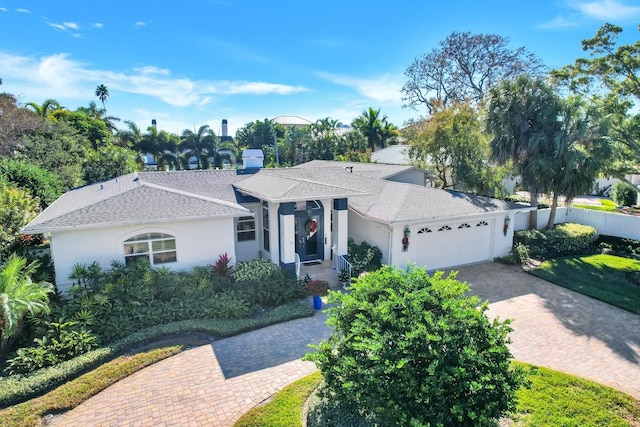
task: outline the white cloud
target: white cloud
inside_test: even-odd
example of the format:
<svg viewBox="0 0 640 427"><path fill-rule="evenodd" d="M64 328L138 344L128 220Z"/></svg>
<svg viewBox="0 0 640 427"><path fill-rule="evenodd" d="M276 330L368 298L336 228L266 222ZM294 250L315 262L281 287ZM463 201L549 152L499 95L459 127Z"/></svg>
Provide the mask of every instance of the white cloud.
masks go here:
<svg viewBox="0 0 640 427"><path fill-rule="evenodd" d="M628 6L616 0L597 0L591 2L574 4L573 7L579 10L588 17L600 20L628 20L626 21L634 20L640 16L640 6Z"/></svg>
<svg viewBox="0 0 640 427"><path fill-rule="evenodd" d="M0 12L6 12L8 11L7 8L1 7L0 8Z"/></svg>
<svg viewBox="0 0 640 427"><path fill-rule="evenodd" d="M147 25L147 22L141 21L139 21L134 24L135 29L136 28L141 28Z"/></svg>
<svg viewBox="0 0 640 427"><path fill-rule="evenodd" d="M370 99L380 102L401 102L401 95L400 90L403 84L402 76L393 76L386 74L376 78L370 78L368 79L341 75L320 71L316 73L319 77L338 85L351 87L362 95Z"/></svg>
<svg viewBox="0 0 640 427"><path fill-rule="evenodd" d="M32 12L29 9L21 8L15 10L18 11L16 12L29 14Z"/></svg>
<svg viewBox="0 0 640 427"><path fill-rule="evenodd" d="M60 24L58 24L54 23L50 22L45 23L50 26L50 27L60 31L65 31L66 29L64 25Z"/></svg>
<svg viewBox="0 0 640 427"><path fill-rule="evenodd" d="M99 22L95 23L92 26L95 28L103 28L103 24Z"/></svg>
<svg viewBox="0 0 640 427"><path fill-rule="evenodd" d="M79 25L73 22L64 22L63 25L68 28L72 29L77 30L80 28Z"/></svg>
<svg viewBox="0 0 640 427"><path fill-rule="evenodd" d="M554 19L538 25L538 28L549 29L559 29L577 26L579 23L575 20L566 18L558 14Z"/></svg>
<svg viewBox="0 0 640 427"><path fill-rule="evenodd" d="M0 52L0 75L14 83L12 91L38 100L45 92L48 97L62 99L86 98L87 94L91 94L97 82L106 84L111 91L118 91L157 98L168 104L179 107L200 106L207 104L216 96L245 94L252 95L265 95L269 94L284 95L305 91L305 87L263 82L233 81L197 81L186 78L170 78L170 71L152 66L138 68L129 73L90 69L84 64L71 59L68 54L59 54L41 57L22 57Z"/></svg>

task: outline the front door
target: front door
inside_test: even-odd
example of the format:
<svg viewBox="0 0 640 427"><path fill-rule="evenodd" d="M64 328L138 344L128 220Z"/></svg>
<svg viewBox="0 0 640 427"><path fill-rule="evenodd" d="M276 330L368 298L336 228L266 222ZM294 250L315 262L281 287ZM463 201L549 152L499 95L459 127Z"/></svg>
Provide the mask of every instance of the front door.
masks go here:
<svg viewBox="0 0 640 427"><path fill-rule="evenodd" d="M309 216L296 215L295 221L296 235L296 250L302 262L322 259L323 249L323 244L320 215L313 214Z"/></svg>

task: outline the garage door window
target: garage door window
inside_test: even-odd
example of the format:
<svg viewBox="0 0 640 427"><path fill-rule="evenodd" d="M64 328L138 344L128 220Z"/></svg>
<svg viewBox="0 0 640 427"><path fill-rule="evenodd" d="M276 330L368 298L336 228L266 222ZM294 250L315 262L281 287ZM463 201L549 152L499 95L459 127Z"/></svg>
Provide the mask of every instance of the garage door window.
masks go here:
<svg viewBox="0 0 640 427"><path fill-rule="evenodd" d="M485 221L481 221L475 226L479 227L484 226L488 226L488 223Z"/></svg>
<svg viewBox="0 0 640 427"><path fill-rule="evenodd" d="M418 230L418 234L420 234L431 233L432 231L432 230L426 227L425 227Z"/></svg>
<svg viewBox="0 0 640 427"><path fill-rule="evenodd" d="M453 229L450 226L446 225L441 227L437 230L440 231L448 231Z"/></svg>
<svg viewBox="0 0 640 427"><path fill-rule="evenodd" d="M464 223L460 225L456 228L461 229L470 228L470 225L466 223Z"/></svg>

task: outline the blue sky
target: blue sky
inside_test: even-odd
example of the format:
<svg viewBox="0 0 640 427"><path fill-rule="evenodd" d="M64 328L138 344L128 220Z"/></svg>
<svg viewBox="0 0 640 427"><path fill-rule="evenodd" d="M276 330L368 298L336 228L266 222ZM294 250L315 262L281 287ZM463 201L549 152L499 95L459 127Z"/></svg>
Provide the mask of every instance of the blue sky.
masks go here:
<svg viewBox="0 0 640 427"><path fill-rule="evenodd" d="M428 52L453 31L498 34L509 38L513 47L525 46L551 67L566 65L585 55L579 41L593 36L602 23L609 22L624 27L622 42L629 43L639 39L640 0L525 0L373 1L295 1L227 0L163 2L109 0L104 2L0 0L0 90L16 94L21 102L40 102L52 97L71 110L97 100L94 94L96 86L104 83L111 93L106 105L109 115L136 122L144 131L154 118L161 129L176 133L207 123L219 134L221 119L228 118L230 134L247 122L283 115L297 115L313 121L326 116L347 123L369 107L380 108L396 126L425 112L402 108L400 89L405 81L404 71L417 56Z"/></svg>

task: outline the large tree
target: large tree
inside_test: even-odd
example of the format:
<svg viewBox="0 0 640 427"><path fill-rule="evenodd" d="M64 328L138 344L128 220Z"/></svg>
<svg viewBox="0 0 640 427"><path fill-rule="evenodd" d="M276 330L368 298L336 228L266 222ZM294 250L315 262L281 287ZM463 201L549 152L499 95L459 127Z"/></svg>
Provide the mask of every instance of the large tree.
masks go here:
<svg viewBox="0 0 640 427"><path fill-rule="evenodd" d="M488 162L489 152L488 136L483 132L483 126L476 111L467 103L437 108L429 119L412 126L413 132L407 132L407 140L410 144L409 155L417 164L435 171L443 189L461 185L465 190L487 195L495 196L500 187L500 174L497 168Z"/></svg>
<svg viewBox="0 0 640 427"><path fill-rule="evenodd" d="M26 104L26 107L31 107L35 113L41 117L46 118L51 118L55 120L53 114L55 111L63 109L63 108L57 100L53 99L47 99L40 105L34 102L30 102Z"/></svg>
<svg viewBox="0 0 640 427"><path fill-rule="evenodd" d="M570 90L589 99L609 118L610 126L608 135L616 149L615 158L620 158L621 162L615 162L612 169L616 169L617 175L622 178L625 173L637 172L640 165L640 41L627 45L618 45L618 36L624 30L620 27L607 23L601 27L593 38L582 41L583 50L589 53L590 58L578 58L574 64L550 72L556 81L567 85ZM629 155L633 156L633 162L629 162Z"/></svg>
<svg viewBox="0 0 640 427"><path fill-rule="evenodd" d="M317 347L318 351L306 357L314 361L322 374L325 386L320 392L330 411L314 410L310 415L324 420L326 425L377 425L385 426L460 425L487 425L515 407L515 394L522 382L522 374L510 367L511 355L507 346L510 329L507 322L487 319L487 303L479 304L478 297L467 297L468 286L455 280L455 273L445 277L442 271L431 276L420 268L399 269L390 265L359 278L352 286L350 293L331 292L329 299L335 304L328 310L328 323L335 331Z"/></svg>
<svg viewBox="0 0 640 427"><path fill-rule="evenodd" d="M386 115L380 115L380 109L376 110L371 107L367 110L364 110L360 116L353 120L351 126L361 132L367 139L369 148L373 151L377 149L386 147L390 142L394 141L399 134L397 127L390 123Z"/></svg>
<svg viewBox="0 0 640 427"><path fill-rule="evenodd" d="M523 187L530 193L530 206L537 206L538 195L550 189L550 176L547 172L553 167L551 160L555 151L553 141L559 127L559 117L561 110L561 102L551 86L541 79L523 75L512 81L505 81L491 90L491 94L486 109L486 127L493 137L490 143L493 158L501 165L511 161L517 167ZM532 210L529 227L533 229L537 227L537 214Z"/></svg>
<svg viewBox="0 0 640 427"><path fill-rule="evenodd" d="M477 34L453 32L429 53L418 56L404 73L408 79L402 89L404 104L411 108L426 107L428 115L432 113L436 100L445 106L458 102L469 100L476 103L481 103L490 89L504 80L512 79L521 74L537 75L543 71L544 67L538 58L523 47L513 48L509 46L509 39L499 35L489 34Z"/></svg>

